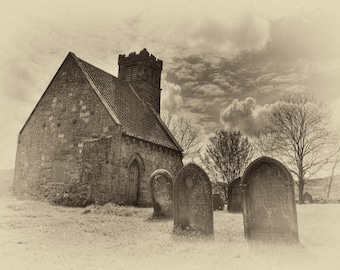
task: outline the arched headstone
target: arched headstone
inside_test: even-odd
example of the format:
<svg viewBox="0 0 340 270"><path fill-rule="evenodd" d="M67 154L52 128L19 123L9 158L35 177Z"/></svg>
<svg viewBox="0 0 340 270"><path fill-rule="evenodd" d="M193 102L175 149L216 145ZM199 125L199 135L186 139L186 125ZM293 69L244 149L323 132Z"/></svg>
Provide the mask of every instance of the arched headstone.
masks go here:
<svg viewBox="0 0 340 270"><path fill-rule="evenodd" d="M240 185L241 183L241 177L234 179L233 181L229 183L228 188L228 203L227 208L228 212L231 212L238 213L242 212L242 197Z"/></svg>
<svg viewBox="0 0 340 270"><path fill-rule="evenodd" d="M305 192L303 195L303 199L304 203L309 203L307 204L313 203L313 199L311 194L309 192Z"/></svg>
<svg viewBox="0 0 340 270"><path fill-rule="evenodd" d="M243 216L244 218L244 229L245 237L249 240L277 241L298 242L298 232L297 217L294 190L294 183L291 174L285 166L276 160L268 157L261 157L250 164L247 168L241 180Z"/></svg>
<svg viewBox="0 0 340 270"><path fill-rule="evenodd" d="M150 186L152 199L154 210L153 217L162 218L173 218L173 178L167 170L163 169L158 169L151 174L150 179Z"/></svg>
<svg viewBox="0 0 340 270"><path fill-rule="evenodd" d="M212 187L208 176L202 168L193 163L189 163L180 170L174 182L174 225L182 228L183 229L189 228L195 231L198 231L208 235L213 233L213 221L212 198Z"/></svg>

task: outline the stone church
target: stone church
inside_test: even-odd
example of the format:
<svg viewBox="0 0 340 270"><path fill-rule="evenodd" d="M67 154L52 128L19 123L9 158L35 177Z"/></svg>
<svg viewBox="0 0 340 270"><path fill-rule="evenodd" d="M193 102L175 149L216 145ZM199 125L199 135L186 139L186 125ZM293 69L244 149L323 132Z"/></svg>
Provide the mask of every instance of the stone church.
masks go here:
<svg viewBox="0 0 340 270"><path fill-rule="evenodd" d="M149 206L151 202L148 179L152 172L160 168L168 170L174 176L182 166L182 149L160 118L161 79L162 63L145 49L138 54L120 55L118 61L119 69L118 78L86 62L70 51L35 107L19 134L18 139L15 169L14 194L20 198L33 198L70 206L84 206L91 203L103 204L109 202L126 205Z"/></svg>

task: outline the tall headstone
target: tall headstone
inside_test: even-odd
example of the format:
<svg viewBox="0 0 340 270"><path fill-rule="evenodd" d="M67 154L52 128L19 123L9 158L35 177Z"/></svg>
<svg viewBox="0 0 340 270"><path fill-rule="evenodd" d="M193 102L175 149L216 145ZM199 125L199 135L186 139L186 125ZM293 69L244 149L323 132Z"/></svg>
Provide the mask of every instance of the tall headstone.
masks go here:
<svg viewBox="0 0 340 270"><path fill-rule="evenodd" d="M183 230L188 228L195 231L201 232L208 235L213 234L213 220L212 197L212 187L208 176L202 168L193 163L189 163L180 170L174 182L174 223L175 227L181 227Z"/></svg>
<svg viewBox="0 0 340 270"><path fill-rule="evenodd" d="M267 157L261 157L250 164L247 168L241 180L242 201L244 224L244 231L246 239L251 240L275 241L294 242L298 242L298 229L296 208L294 190L294 184L292 176L286 167L277 160Z"/></svg>
<svg viewBox="0 0 340 270"><path fill-rule="evenodd" d="M173 178L167 170L163 169L158 169L151 174L150 179L150 185L152 201L154 209L153 217L162 218L173 218Z"/></svg>
<svg viewBox="0 0 340 270"><path fill-rule="evenodd" d="M240 185L241 183L241 177L234 179L233 181L229 183L228 188L228 201L227 208L228 212L231 212L238 213L242 212L242 197Z"/></svg>

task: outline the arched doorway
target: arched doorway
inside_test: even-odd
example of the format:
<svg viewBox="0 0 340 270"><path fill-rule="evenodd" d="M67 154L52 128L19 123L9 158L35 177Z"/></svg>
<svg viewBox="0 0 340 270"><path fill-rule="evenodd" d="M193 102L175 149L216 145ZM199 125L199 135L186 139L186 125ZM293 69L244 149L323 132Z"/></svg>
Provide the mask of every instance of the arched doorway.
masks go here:
<svg viewBox="0 0 340 270"><path fill-rule="evenodd" d="M128 205L136 205L137 203L138 186L139 182L140 174L140 169L138 163L136 159L134 159L131 163L129 167L128 176L129 176L128 187L127 201Z"/></svg>

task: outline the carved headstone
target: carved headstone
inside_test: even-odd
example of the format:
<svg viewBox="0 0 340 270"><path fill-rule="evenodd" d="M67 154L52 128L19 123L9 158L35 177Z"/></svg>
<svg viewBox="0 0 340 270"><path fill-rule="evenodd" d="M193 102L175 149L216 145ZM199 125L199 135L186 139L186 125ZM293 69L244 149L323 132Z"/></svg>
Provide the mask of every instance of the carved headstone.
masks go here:
<svg viewBox="0 0 340 270"><path fill-rule="evenodd" d="M192 230L202 232L208 235L213 233L213 221L212 198L212 187L209 178L203 169L193 163L189 163L180 170L175 180L174 187L174 223L175 227L181 227L183 230L188 228Z"/></svg>
<svg viewBox="0 0 340 270"><path fill-rule="evenodd" d="M228 188L228 203L227 208L228 212L233 212L237 213L242 212L242 197L240 185L241 183L241 177L234 179L233 181L229 183Z"/></svg>
<svg viewBox="0 0 340 270"><path fill-rule="evenodd" d="M150 186L152 199L154 210L153 217L162 218L173 218L173 178L167 170L163 169L158 169L151 174L150 179Z"/></svg>
<svg viewBox="0 0 340 270"><path fill-rule="evenodd" d="M246 170L241 181L243 214L244 220L244 231L246 239L251 240L298 242L298 230L293 178L287 168L278 161L268 157L261 157L250 164Z"/></svg>

